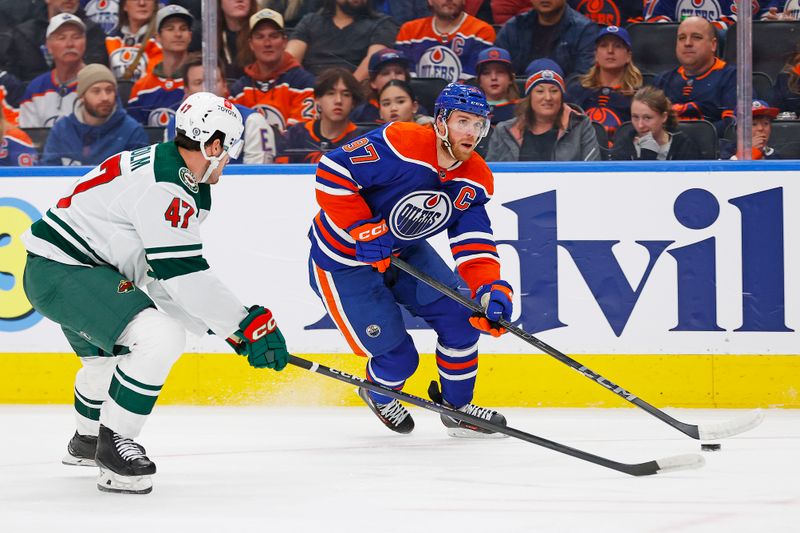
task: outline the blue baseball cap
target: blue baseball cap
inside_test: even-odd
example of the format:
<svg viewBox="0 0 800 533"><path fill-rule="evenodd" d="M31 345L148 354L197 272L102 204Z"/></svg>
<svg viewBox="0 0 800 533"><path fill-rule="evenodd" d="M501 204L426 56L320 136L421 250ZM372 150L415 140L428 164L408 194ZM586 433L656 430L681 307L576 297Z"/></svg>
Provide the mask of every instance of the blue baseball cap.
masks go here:
<svg viewBox="0 0 800 533"><path fill-rule="evenodd" d="M376 75L381 69L385 65L389 63L397 63L404 67L403 68L408 69L410 65L408 58L401 51L389 48L384 48L374 53L370 58L368 66L368 72L370 76Z"/></svg>
<svg viewBox="0 0 800 533"><path fill-rule="evenodd" d="M481 66L491 62L505 63L510 70L512 62L510 53L506 49L498 47L491 47L483 50L479 53L475 66L475 70L477 74L480 74Z"/></svg>
<svg viewBox="0 0 800 533"><path fill-rule="evenodd" d="M626 29L616 26L606 26L601 29L597 36L595 40L596 45L604 36L610 35L618 38L623 41L629 50L632 49L632 43L629 34Z"/></svg>

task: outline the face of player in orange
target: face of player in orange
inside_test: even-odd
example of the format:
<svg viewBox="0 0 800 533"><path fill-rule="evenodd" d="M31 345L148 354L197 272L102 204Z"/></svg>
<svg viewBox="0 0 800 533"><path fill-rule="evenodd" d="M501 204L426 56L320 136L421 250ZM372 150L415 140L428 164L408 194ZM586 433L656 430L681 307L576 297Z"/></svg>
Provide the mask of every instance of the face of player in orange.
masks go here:
<svg viewBox="0 0 800 533"><path fill-rule="evenodd" d="M659 113L643 102L637 100L633 100L631 106L631 122L639 138L648 133L652 133L653 137L658 140L662 137L664 126L668 118L668 112Z"/></svg>
<svg viewBox="0 0 800 533"><path fill-rule="evenodd" d="M269 22L265 22L257 25L252 32L249 39L249 46L255 57L257 62L267 65L276 65L281 61L288 42L285 33L275 25Z"/></svg>
<svg viewBox="0 0 800 533"><path fill-rule="evenodd" d="M340 78L333 87L323 95L317 99L317 104L322 118L332 122L341 122L347 120L354 106L354 100L352 94L343 81Z"/></svg>
<svg viewBox="0 0 800 533"><path fill-rule="evenodd" d="M610 35L605 35L597 44L595 51L595 61L599 68L610 71L617 71L622 69L632 61L632 53L621 39Z"/></svg>
<svg viewBox="0 0 800 533"><path fill-rule="evenodd" d="M563 96L559 87L552 83L539 83L530 91L530 101L531 107L536 116L537 120L546 121L555 121L563 105Z"/></svg>
<svg viewBox="0 0 800 533"><path fill-rule="evenodd" d="M414 122L414 116L418 109L418 104L412 100L409 94L400 87L394 86L389 86L380 94L380 118L386 122L396 121L409 122Z"/></svg>
<svg viewBox="0 0 800 533"><path fill-rule="evenodd" d="M679 62L690 74L694 75L710 67L713 63L717 45L717 38L711 35L713 29L707 21L698 17L689 17L679 25L676 46L676 55Z"/></svg>
<svg viewBox="0 0 800 533"><path fill-rule="evenodd" d="M503 63L494 62L483 65L479 77L479 84L485 94L488 101L498 101L507 99L510 86L514 81L507 67Z"/></svg>
<svg viewBox="0 0 800 533"><path fill-rule="evenodd" d="M446 123L447 125L448 139L451 145L451 149L455 158L460 161L466 161L470 157L478 142L482 131L484 131L487 118L480 117L476 115L456 110L451 113Z"/></svg>

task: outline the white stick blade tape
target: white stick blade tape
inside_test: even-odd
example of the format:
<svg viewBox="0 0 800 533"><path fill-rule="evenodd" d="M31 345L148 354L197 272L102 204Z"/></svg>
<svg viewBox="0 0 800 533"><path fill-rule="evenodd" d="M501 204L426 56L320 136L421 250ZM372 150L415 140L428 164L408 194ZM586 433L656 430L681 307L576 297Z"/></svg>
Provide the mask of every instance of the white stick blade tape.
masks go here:
<svg viewBox="0 0 800 533"><path fill-rule="evenodd" d="M659 467L659 473L669 472L683 470L697 469L703 467L705 464L705 458L698 454L685 454L661 459L656 461Z"/></svg>
<svg viewBox="0 0 800 533"><path fill-rule="evenodd" d="M704 441L709 440L719 440L745 432L758 426L765 419L765 413L760 409L756 409L726 422L702 425L698 426L700 440Z"/></svg>

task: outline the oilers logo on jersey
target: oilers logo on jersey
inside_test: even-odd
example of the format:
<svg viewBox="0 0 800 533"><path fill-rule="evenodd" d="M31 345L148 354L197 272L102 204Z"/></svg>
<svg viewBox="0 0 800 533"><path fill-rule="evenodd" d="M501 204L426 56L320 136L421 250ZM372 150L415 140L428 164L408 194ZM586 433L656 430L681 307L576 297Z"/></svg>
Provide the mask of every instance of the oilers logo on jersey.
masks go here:
<svg viewBox="0 0 800 533"><path fill-rule="evenodd" d="M113 51L109 56L109 64L112 71L117 79L121 79L138 54L138 49L134 47L122 47ZM139 79L147 70L148 59L146 54L142 54L130 79Z"/></svg>
<svg viewBox="0 0 800 533"><path fill-rule="evenodd" d="M413 240L427 237L436 233L446 225L450 218L452 211L452 205L447 195L442 192L423 190L413 192L400 199L393 207L388 220L392 233L402 239Z"/></svg>
<svg viewBox="0 0 800 533"><path fill-rule="evenodd" d="M435 46L425 51L421 56L417 64L416 73L418 77L431 78L442 78L452 82L458 82L462 75L462 65L458 56L451 49L444 46Z"/></svg>
<svg viewBox="0 0 800 533"><path fill-rule="evenodd" d="M103 28L104 33L109 34L117 26L118 22L119 4L118 0L89 0L83 7L88 18Z"/></svg>
<svg viewBox="0 0 800 533"><path fill-rule="evenodd" d="M707 20L720 20L722 12L719 3L715 0L679 0L676 5L675 20L680 21L687 17L694 16L702 17Z"/></svg>
<svg viewBox="0 0 800 533"><path fill-rule="evenodd" d="M617 5L612 1L604 0L581 0L575 9L582 14L597 24L609 26L611 25L618 26L625 23L621 19L619 9Z"/></svg>
<svg viewBox="0 0 800 533"><path fill-rule="evenodd" d="M157 108L150 111L147 121L147 125L153 127L166 127L170 122L175 113L175 110L168 108Z"/></svg>
<svg viewBox="0 0 800 533"><path fill-rule="evenodd" d="M252 107L252 109L256 111L265 117L269 125L278 127L280 131L284 131L287 126L283 113L279 109L267 104L259 104Z"/></svg>

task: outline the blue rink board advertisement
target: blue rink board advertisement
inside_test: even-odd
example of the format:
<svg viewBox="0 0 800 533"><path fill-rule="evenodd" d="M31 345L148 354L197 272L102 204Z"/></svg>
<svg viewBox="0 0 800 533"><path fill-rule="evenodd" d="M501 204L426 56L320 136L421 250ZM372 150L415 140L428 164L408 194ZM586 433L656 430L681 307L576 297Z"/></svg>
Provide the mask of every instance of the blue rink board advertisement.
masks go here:
<svg viewBox="0 0 800 533"><path fill-rule="evenodd" d="M495 194L488 207L505 275L515 288L515 318L522 327L569 354L796 354L800 343L800 297L797 279L800 274L800 195L799 164L710 164L629 166L615 164L495 165ZM325 315L322 305L308 286L308 226L315 213L313 166L272 166L228 169L220 184L213 186L212 213L203 226L204 254L214 270L247 305L259 303L273 310L292 350L298 353L347 353L350 349ZM69 352L59 328L31 310L20 283L26 255L18 236L72 186L80 169L32 169L0 174L0 352ZM482 343L483 353L530 353L531 347L510 336ZM409 317L409 326L421 352L431 352L436 341L432 332ZM229 352L227 346L218 339L190 337L187 352ZM438 250L452 264L444 234L431 239Z"/></svg>

